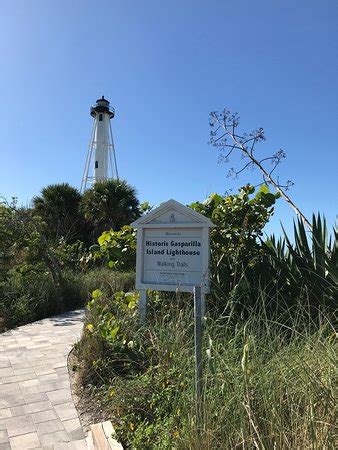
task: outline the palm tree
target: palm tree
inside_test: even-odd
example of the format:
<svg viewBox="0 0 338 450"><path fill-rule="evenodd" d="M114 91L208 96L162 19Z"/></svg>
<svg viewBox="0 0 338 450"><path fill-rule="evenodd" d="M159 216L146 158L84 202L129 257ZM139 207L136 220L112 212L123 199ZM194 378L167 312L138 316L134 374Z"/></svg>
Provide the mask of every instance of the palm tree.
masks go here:
<svg viewBox="0 0 338 450"><path fill-rule="evenodd" d="M81 203L81 210L84 215L86 220L90 223L94 230L95 238L105 230L110 229L118 230L123 226L129 224L140 216L139 202L137 198L135 188L131 186L124 180L112 179L98 182L94 184L92 188L88 189L83 195Z"/></svg>
<svg viewBox="0 0 338 450"><path fill-rule="evenodd" d="M35 211L47 224L49 236L56 239L62 237L68 241L72 241L78 238L81 234L83 221L80 214L79 209L81 198L80 192L75 188L66 183L48 185L41 190L41 195L33 198L32 204Z"/></svg>

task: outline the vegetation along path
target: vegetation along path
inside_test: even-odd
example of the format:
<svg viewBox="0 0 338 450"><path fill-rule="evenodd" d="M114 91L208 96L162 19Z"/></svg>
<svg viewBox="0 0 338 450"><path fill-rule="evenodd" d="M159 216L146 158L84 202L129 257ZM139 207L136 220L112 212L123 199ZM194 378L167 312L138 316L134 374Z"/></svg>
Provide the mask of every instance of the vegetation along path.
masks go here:
<svg viewBox="0 0 338 450"><path fill-rule="evenodd" d="M68 445L60 443L71 442L71 448L76 449L85 448L84 434L72 399L67 366L67 357L74 343L79 339L82 328L83 310L78 310L55 316L11 330L0 335L0 450L36 448L43 449L64 448Z"/></svg>

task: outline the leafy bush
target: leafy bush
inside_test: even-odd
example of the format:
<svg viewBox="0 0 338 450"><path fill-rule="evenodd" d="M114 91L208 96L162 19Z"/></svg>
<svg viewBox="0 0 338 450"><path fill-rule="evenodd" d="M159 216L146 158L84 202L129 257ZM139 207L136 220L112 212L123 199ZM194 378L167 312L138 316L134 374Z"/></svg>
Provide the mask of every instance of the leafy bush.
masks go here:
<svg viewBox="0 0 338 450"><path fill-rule="evenodd" d="M104 264L116 270L134 270L136 263L136 230L129 226L125 226L119 231L113 231L115 230L105 231L98 239L98 245L94 245L90 247L89 254L82 258L82 263L85 268L92 265L100 265Z"/></svg>
<svg viewBox="0 0 338 450"><path fill-rule="evenodd" d="M65 239L61 238L59 241L51 245L52 250L55 258L61 270L67 269L79 272L82 270L81 260L86 249L84 242L78 240L72 243L68 243Z"/></svg>
<svg viewBox="0 0 338 450"><path fill-rule="evenodd" d="M132 372L134 368L139 366L140 362L137 357L138 353L136 349L142 344L135 341L133 331L137 328L138 318L136 307L138 298L138 294L134 293L125 293L121 291L116 292L112 298L104 295L101 290L97 289L92 292L92 298L87 305L87 317L82 347L85 350L81 357L84 367L88 368L87 376L95 382L97 375L101 378L108 372L122 373L126 374ZM90 369L94 368L93 373Z"/></svg>
<svg viewBox="0 0 338 450"><path fill-rule="evenodd" d="M259 287L259 277L257 278L256 266L266 251L262 243L263 229L274 211L273 206L278 196L271 193L265 184L255 194L255 188L249 184L240 189L238 195L222 196L214 193L202 203L196 202L189 206L211 219L216 226L210 230L210 238L211 256L210 273L212 293L208 304L218 312L225 310L232 311L236 308L239 313L243 313L243 307L252 307L258 299L254 294L247 279L256 280ZM240 305L238 301L240 297L242 301Z"/></svg>

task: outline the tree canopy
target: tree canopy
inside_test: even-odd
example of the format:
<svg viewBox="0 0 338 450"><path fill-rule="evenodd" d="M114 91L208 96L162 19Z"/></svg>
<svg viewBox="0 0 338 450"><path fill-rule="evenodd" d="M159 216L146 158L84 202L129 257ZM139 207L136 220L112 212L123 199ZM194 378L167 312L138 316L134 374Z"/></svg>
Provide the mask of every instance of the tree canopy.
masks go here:
<svg viewBox="0 0 338 450"><path fill-rule="evenodd" d="M118 180L114 179L95 183L92 188L88 189L83 195L81 203L81 210L85 218L93 228L97 237L105 230L113 229L118 230L123 226L129 224L141 215L139 202L135 188L131 186L124 180Z"/></svg>
<svg viewBox="0 0 338 450"><path fill-rule="evenodd" d="M79 209L81 198L80 192L75 188L66 183L59 184L51 184L42 189L41 195L34 197L32 203L35 211L47 224L50 236L56 239L63 237L66 241L72 241L78 238L81 230L81 218L79 213Z"/></svg>

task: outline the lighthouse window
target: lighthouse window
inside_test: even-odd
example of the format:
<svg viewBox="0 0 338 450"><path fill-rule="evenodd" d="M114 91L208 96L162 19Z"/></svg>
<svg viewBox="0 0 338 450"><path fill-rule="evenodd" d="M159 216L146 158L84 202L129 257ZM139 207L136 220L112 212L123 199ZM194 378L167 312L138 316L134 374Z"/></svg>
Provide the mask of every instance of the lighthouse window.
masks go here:
<svg viewBox="0 0 338 450"><path fill-rule="evenodd" d="M98 161L95 161L95 169L99 168L98 167Z"/></svg>
<svg viewBox="0 0 338 450"><path fill-rule="evenodd" d="M103 119L103 115L101 114L99 114L99 121L102 121Z"/></svg>

